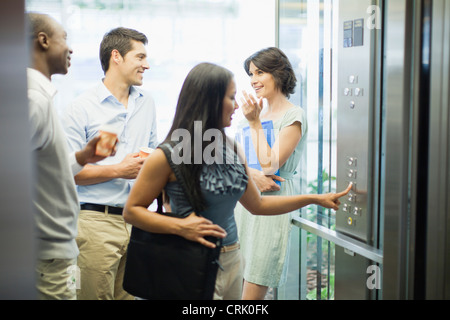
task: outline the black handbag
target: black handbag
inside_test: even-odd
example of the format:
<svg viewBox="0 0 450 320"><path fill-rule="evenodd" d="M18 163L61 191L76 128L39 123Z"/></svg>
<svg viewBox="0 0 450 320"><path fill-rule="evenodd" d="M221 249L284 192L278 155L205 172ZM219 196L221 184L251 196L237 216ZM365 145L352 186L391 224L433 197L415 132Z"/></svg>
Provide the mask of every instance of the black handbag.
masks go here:
<svg viewBox="0 0 450 320"><path fill-rule="evenodd" d="M162 234L147 232L133 226L128 247L123 285L124 289L130 294L141 298L153 300L212 300L213 296L218 269L220 265L218 260L220 254L222 239L210 237L204 238L216 244L216 248L212 249L201 244L176 235ZM162 194L158 198L158 213L178 218L184 217L168 212L163 212ZM170 150L160 146L168 158L169 163L172 164L169 154ZM184 188L185 186L176 170L173 171Z"/></svg>

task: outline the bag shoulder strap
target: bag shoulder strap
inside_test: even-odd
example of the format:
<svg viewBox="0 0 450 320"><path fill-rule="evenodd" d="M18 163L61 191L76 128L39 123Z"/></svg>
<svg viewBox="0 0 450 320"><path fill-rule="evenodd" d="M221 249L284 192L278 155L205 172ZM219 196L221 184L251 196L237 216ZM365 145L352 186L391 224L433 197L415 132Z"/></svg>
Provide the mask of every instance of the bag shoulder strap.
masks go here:
<svg viewBox="0 0 450 320"><path fill-rule="evenodd" d="M177 181L181 186L183 190L194 210L197 215L199 213L198 208L195 207L192 194L189 191L189 189L185 180L181 174L178 165L174 164L172 160L173 146L169 143L163 143L158 146L164 153L170 166L176 177Z"/></svg>

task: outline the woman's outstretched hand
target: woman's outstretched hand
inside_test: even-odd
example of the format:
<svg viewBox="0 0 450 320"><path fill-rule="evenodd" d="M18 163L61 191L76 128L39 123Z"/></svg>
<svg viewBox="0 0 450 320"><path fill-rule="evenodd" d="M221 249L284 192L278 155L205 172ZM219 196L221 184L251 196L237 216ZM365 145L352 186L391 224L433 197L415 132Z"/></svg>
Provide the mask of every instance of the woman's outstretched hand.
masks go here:
<svg viewBox="0 0 450 320"><path fill-rule="evenodd" d="M326 208L328 208L332 209L336 211L339 210L339 205L341 204L339 200L342 197L348 194L350 191L352 187L352 183L350 183L348 187L343 191L339 193L333 193L316 195L318 196L317 202L316 204Z"/></svg>

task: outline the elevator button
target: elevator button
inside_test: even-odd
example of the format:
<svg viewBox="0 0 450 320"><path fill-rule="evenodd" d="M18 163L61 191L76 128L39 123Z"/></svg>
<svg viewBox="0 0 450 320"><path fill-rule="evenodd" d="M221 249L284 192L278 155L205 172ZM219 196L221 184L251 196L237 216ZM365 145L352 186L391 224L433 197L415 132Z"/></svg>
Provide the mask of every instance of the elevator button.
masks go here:
<svg viewBox="0 0 450 320"><path fill-rule="evenodd" d="M357 165L357 159L353 157L349 157L348 156L347 161L348 166L356 167Z"/></svg>
<svg viewBox="0 0 450 320"><path fill-rule="evenodd" d="M348 79L348 81L350 84L354 84L358 83L358 77L354 75L350 75Z"/></svg>
<svg viewBox="0 0 450 320"><path fill-rule="evenodd" d="M349 169L347 172L348 179L349 178L357 179L356 178L357 171L355 170Z"/></svg>
<svg viewBox="0 0 450 320"><path fill-rule="evenodd" d="M356 104L355 103L354 101L351 101L349 104L350 109L354 109Z"/></svg>
<svg viewBox="0 0 450 320"><path fill-rule="evenodd" d="M353 210L353 214L356 216L361 216L362 212L361 208L355 207Z"/></svg>
<svg viewBox="0 0 450 320"><path fill-rule="evenodd" d="M345 212L349 212L347 213L351 212L351 206L347 205L349 204L344 204L343 207L342 211L343 210Z"/></svg>
<svg viewBox="0 0 450 320"><path fill-rule="evenodd" d="M348 198L347 198L349 202L354 202L352 203L356 202L356 195L351 193L349 193L348 196Z"/></svg>
<svg viewBox="0 0 450 320"><path fill-rule="evenodd" d="M355 94L355 96L363 96L363 89L359 88L355 88L354 92Z"/></svg>
<svg viewBox="0 0 450 320"><path fill-rule="evenodd" d="M352 184L351 191L356 192L357 192L356 183L357 182L347 181L347 185L351 184L350 183Z"/></svg>
<svg viewBox="0 0 450 320"><path fill-rule="evenodd" d="M345 88L344 91L344 95L347 96L352 96L352 89L348 88Z"/></svg>
<svg viewBox="0 0 450 320"><path fill-rule="evenodd" d="M350 217L348 217L347 222L349 226L352 226L354 222L352 218Z"/></svg>

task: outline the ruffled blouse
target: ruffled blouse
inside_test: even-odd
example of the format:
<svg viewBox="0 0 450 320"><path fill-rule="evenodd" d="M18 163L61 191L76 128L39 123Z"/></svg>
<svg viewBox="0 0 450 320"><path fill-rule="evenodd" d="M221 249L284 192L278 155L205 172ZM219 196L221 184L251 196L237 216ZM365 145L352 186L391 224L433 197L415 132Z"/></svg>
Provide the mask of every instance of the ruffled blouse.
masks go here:
<svg viewBox="0 0 450 320"><path fill-rule="evenodd" d="M200 176L200 184L206 204L206 209L199 214L222 227L227 233L227 237L223 240L223 245L230 245L238 241L237 229L234 217L234 211L236 204L244 193L247 187L248 179L244 165L240 163L234 151L224 147L224 161L217 161L211 164L204 164ZM194 211L179 182L175 181L167 184L165 190L170 198L171 211L185 217ZM189 181L186 185L190 186Z"/></svg>

